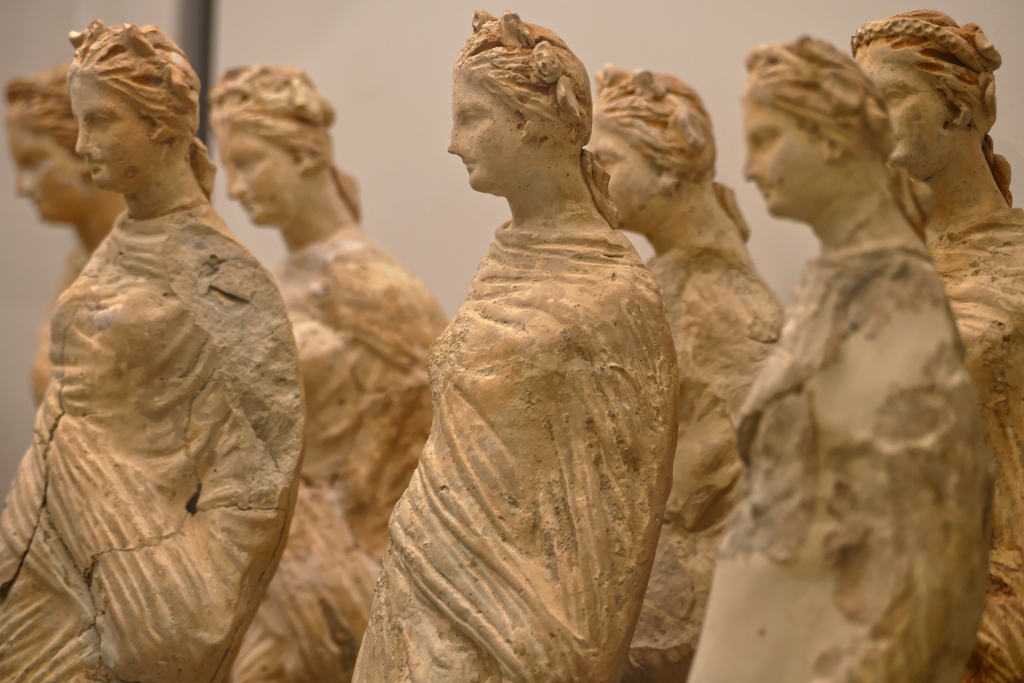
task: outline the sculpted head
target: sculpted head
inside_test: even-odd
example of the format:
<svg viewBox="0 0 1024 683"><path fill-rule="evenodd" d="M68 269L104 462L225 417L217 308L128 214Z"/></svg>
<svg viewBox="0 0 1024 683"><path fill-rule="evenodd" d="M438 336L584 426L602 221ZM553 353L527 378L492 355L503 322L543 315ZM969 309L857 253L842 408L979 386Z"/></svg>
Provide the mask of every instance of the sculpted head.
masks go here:
<svg viewBox="0 0 1024 683"><path fill-rule="evenodd" d="M589 147L611 176L609 191L618 211L621 228L643 233L645 225L661 205L671 201L682 186L710 185L714 179L716 151L711 120L698 94L683 82L671 76L642 70L630 72L610 64L596 74L597 92L593 137Z"/></svg>
<svg viewBox="0 0 1024 683"><path fill-rule="evenodd" d="M1001 64L1001 55L977 25L969 24L961 27L947 15L933 10L918 10L867 24L854 35L851 42L852 51L859 64L881 89L892 116L895 146L891 161L905 169L918 180L927 180L946 168L959 146L980 151L985 156L997 185L1008 203L1013 202L1009 191L1010 169L1004 158L994 153L992 139L988 134L996 120L995 71Z"/></svg>
<svg viewBox="0 0 1024 683"><path fill-rule="evenodd" d="M761 46L751 52L747 60L749 75L743 94L744 124L748 150L745 172L747 177L758 184L773 215L811 222L845 180L844 166L852 161L867 157L883 164L891 149L891 134L884 103L878 90L850 59L825 42L805 37L793 43Z"/></svg>
<svg viewBox="0 0 1024 683"><path fill-rule="evenodd" d="M95 20L84 33L73 33L70 39L77 50L68 75L71 103L79 128L76 151L87 160L97 187L123 194L133 193L144 186L160 182L168 167L168 160L180 158L188 161L201 188L208 197L212 191L215 169L202 142L195 137L199 124L199 80L180 48L159 28L152 26L140 28L131 24L109 27Z"/></svg>
<svg viewBox="0 0 1024 683"><path fill-rule="evenodd" d="M301 69L269 65L239 67L228 70L210 95L212 122L222 160L227 171L229 195L243 204L255 224L279 226L287 225L303 200L304 190L311 180L324 173L332 174L342 198L357 220L359 215L358 193L354 179L336 170L332 164L332 145L329 130L335 119L334 109Z"/></svg>
<svg viewBox="0 0 1024 683"><path fill-rule="evenodd" d="M78 135L78 124L72 112L67 83L68 65L64 64L28 77L16 79L7 84L6 93L8 104L6 118L10 145L17 171L17 193L32 199L44 220L77 225L83 223L101 191L93 184L88 164L74 151Z"/></svg>
<svg viewBox="0 0 1024 683"><path fill-rule="evenodd" d="M599 210L613 224L615 211L606 196L607 176L584 148L590 137L592 124L592 101L588 75L583 65L559 37L546 28L522 22L517 15L506 11L500 19L478 10L473 21L473 32L457 58L453 80L453 124L449 152L460 157L467 167L471 187L478 191L508 198L525 180L567 160L579 160Z"/></svg>

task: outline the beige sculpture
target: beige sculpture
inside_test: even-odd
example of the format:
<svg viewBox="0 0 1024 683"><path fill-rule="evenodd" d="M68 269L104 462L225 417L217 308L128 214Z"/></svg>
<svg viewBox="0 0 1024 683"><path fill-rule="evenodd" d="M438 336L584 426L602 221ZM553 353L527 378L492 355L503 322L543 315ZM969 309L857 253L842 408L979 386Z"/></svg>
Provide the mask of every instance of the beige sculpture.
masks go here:
<svg viewBox="0 0 1024 683"><path fill-rule="evenodd" d="M414 477L391 518L390 540L354 679L359 683L402 681L563 681L611 682L620 680L651 567L668 489L676 432L676 368L670 332L658 288L627 239L614 229L614 209L606 194L607 176L584 147L591 131L591 97L586 69L555 34L507 12L499 20L479 10L454 70L452 138L449 151L464 160L473 189L507 198L513 220L500 228L459 312L432 348L429 369L434 402L433 427Z"/></svg>
<svg viewBox="0 0 1024 683"><path fill-rule="evenodd" d="M79 125L72 114L67 83L68 63L30 76L8 82L6 90L8 105L6 117L10 147L17 169L17 193L32 199L43 221L74 226L78 237L78 246L67 256L55 297L43 317L37 337L37 348L31 370L31 385L36 404L41 403L51 377L50 344L50 322L57 296L73 283L84 267L90 256L110 230L115 219L125 208L122 195L98 189L93 183L88 165L75 151Z"/></svg>
<svg viewBox="0 0 1024 683"><path fill-rule="evenodd" d="M58 300L52 324L54 375L36 419L34 443L23 460L0 519L0 680L45 683L136 681L148 683L225 682L242 639L275 570L287 536L302 445L303 411L296 345L281 297L270 276L233 236L208 203L215 169L197 138L199 81L179 48L157 27L108 27L97 21L83 34L71 34L76 51L69 82L73 110L79 123L78 150L88 161L97 187L123 194L128 208L75 282Z"/></svg>
<svg viewBox="0 0 1024 683"><path fill-rule="evenodd" d="M966 348L967 365L980 396L988 446L998 462L993 519L993 541L989 559L989 587L977 643L964 678L964 683L1013 683L1024 679L1024 451L1020 438L1024 431L1024 269L1024 210L1011 208L1010 169L1004 158L994 153L990 132L996 117L994 72L1001 64L1001 56L977 25L959 26L944 13L923 10L867 24L853 37L853 53L884 94L893 118L895 145L891 161L932 187L939 203L925 229L930 252L942 277Z"/></svg>
<svg viewBox="0 0 1024 683"><path fill-rule="evenodd" d="M745 247L749 231L730 190L714 182L716 152L711 120L698 94L673 76L609 67L598 73L593 140L589 146L610 174L609 192L618 209L619 227L647 236L657 254L647 265L663 291L679 364L679 430L672 485L651 578L632 643L625 681L640 683L685 681L695 651L719 542L742 469L736 447L734 421L753 380L778 338L783 313L777 298L759 276Z"/></svg>
<svg viewBox="0 0 1024 683"><path fill-rule="evenodd" d="M822 242L822 255L807 264L776 348L759 375L741 412L738 450L748 465L740 496L724 536L690 683L810 683L860 681L955 683L964 669L981 613L985 585L991 467L973 387L941 281L916 231L923 226L928 193L885 165L893 145L883 97L851 59L824 42L805 37L793 44L758 47L748 58L749 77L743 101L748 153L746 174L759 185L772 214L808 222Z"/></svg>
<svg viewBox="0 0 1024 683"><path fill-rule="evenodd" d="M255 65L228 71L212 92L212 120L229 181L229 195L241 201L255 223L279 227L290 252L277 274L297 339L307 403L305 459L288 549L243 645L232 676L235 683L323 683L349 681L368 618L374 588L387 542L387 520L405 489L430 430L431 407L426 368L427 349L446 324L442 311L423 283L373 243L359 227L360 210L355 182L333 166L329 131L335 111L300 69Z"/></svg>

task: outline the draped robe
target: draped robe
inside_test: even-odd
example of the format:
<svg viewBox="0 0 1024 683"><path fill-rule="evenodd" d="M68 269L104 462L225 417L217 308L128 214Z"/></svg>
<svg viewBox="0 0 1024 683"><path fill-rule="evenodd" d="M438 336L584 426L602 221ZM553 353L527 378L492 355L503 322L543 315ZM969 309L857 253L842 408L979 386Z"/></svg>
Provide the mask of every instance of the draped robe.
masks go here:
<svg viewBox="0 0 1024 683"><path fill-rule="evenodd" d="M541 232L502 226L478 270L464 305L431 350L429 369L434 409L432 431L408 490L396 506L390 525L390 540L354 679L359 683L463 681L614 682L620 678L652 562L669 485L676 432L676 365L670 332L657 286L625 237L603 224L577 229L551 225Z"/></svg>
<svg viewBox="0 0 1024 683"><path fill-rule="evenodd" d="M673 481L652 574L630 650L630 661L624 681L631 683L684 682L697 646L718 546L735 499L736 485L743 468L737 451L735 421L750 387L775 345L782 322L782 308L773 292L758 274L746 253L731 253L727 249L691 248L680 246L655 257L647 264L662 290L675 344L679 369L679 430L673 470Z"/></svg>
<svg viewBox="0 0 1024 683"><path fill-rule="evenodd" d="M51 324L53 377L36 418L34 442L24 458L0 518L0 680L39 683L169 683L225 681L244 634L276 568L286 540L302 446L303 408L295 344L281 297L269 275L234 237L209 205L148 220L120 219L73 285L61 295Z"/></svg>
<svg viewBox="0 0 1024 683"><path fill-rule="evenodd" d="M966 351L967 366L978 390L987 443L998 464L993 510L993 537L989 560L989 586L977 644L964 683L1014 683L1024 678L1024 209L1006 209L964 226L929 235L929 249L943 279Z"/></svg>
<svg viewBox="0 0 1024 683"><path fill-rule="evenodd" d="M756 679L768 683L919 683L955 683L963 671L981 614L990 530L991 459L985 446L976 393L964 363L964 353L940 280L923 246L879 241L835 251L809 263L787 313L782 335L740 412L739 453L749 465L719 553L703 631L688 683L722 683Z"/></svg>
<svg viewBox="0 0 1024 683"><path fill-rule="evenodd" d="M387 541L387 519L408 483L430 430L431 408L426 366L427 349L446 324L444 314L422 281L373 244L359 228L350 228L288 255L277 274L298 344L307 408L305 457L288 547L266 597L246 637L232 676L235 683L341 683L349 681L368 620L373 593Z"/></svg>
<svg viewBox="0 0 1024 683"><path fill-rule="evenodd" d="M31 386L33 397L37 406L42 403L51 378L52 366L50 359L50 350L51 334L50 321L60 295L65 290L75 281L82 271L90 257L90 253L82 246L78 244L68 256L61 273L56 293L48 307L38 328L36 349L31 368Z"/></svg>

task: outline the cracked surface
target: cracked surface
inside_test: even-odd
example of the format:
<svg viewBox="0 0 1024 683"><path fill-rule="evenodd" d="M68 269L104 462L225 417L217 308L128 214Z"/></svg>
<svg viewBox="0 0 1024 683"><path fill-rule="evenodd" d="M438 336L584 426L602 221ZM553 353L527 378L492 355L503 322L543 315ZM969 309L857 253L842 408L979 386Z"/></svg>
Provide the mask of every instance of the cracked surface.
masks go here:
<svg viewBox="0 0 1024 683"><path fill-rule="evenodd" d="M53 379L37 416L34 443L22 463L0 520L0 679L51 682L217 683L225 680L244 633L274 571L284 544L301 450L303 423L296 350L280 296L269 276L234 238L209 206L144 221L122 218L76 282L59 299L52 326ZM215 270L203 267L212 255L220 261ZM227 298L213 294L214 290L234 293Z"/></svg>
<svg viewBox="0 0 1024 683"><path fill-rule="evenodd" d="M444 314L423 283L372 243L360 229L352 227L288 255L277 275L297 339L307 404L306 445L301 484L287 548L278 571L244 641L232 675L233 683L345 683L350 680L369 615L370 604L387 540L387 520L408 482L430 430L431 408L425 361L430 344L445 326Z"/></svg>

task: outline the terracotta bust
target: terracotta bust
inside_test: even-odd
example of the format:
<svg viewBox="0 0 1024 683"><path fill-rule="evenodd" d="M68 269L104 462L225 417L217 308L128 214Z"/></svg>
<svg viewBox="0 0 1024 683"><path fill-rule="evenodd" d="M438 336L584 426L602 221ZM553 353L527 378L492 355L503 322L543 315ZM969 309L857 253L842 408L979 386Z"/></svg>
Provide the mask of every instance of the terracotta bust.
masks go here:
<svg viewBox="0 0 1024 683"><path fill-rule="evenodd" d="M748 176L758 184L773 215L808 222L821 241L822 255L808 264L787 313L781 337L740 411L738 450L748 467L722 543L690 683L865 681L953 683L958 680L971 649L981 612L986 579L991 473L975 391L940 279L920 238L930 194L885 165L892 148L891 128L882 95L851 59L826 43L805 37L791 44L762 46L750 53L743 102Z"/></svg>
<svg viewBox="0 0 1024 683"><path fill-rule="evenodd" d="M783 312L775 295L759 276L745 246L749 231L730 190L714 182L716 152L711 120L696 91L672 76L609 66L597 74L594 135L589 146L612 177L608 189L618 210L619 228L643 234L655 248L656 256L647 264L663 292L679 365L679 426L672 485L650 583L633 640L625 680L646 683L685 681L697 644L719 541L736 494L736 485L743 468L737 452L734 422L749 388L777 340Z"/></svg>
<svg viewBox="0 0 1024 683"><path fill-rule="evenodd" d="M215 169L197 137L199 81L180 49L158 27L108 26L96 21L83 33L71 34L76 50L69 77L72 107L79 125L77 150L88 162L97 187L122 194L128 207L77 279L58 299L52 323L53 377L37 415L34 440L21 465L0 518L0 680L128 682L226 681L243 637L279 561L287 536L301 454L304 415L295 342L280 294L269 275L231 233L208 203Z"/></svg>
<svg viewBox="0 0 1024 683"><path fill-rule="evenodd" d="M297 339L307 406L305 460L287 552L244 643L232 677L238 683L349 682L368 619L371 600L387 542L387 519L408 483L430 430L431 407L426 365L427 349L446 324L444 314L424 284L369 239L359 226L360 210L356 181L333 166L330 133L335 111L301 70L276 66L251 66L228 70L211 94L212 118L232 197L242 202L255 224L278 227L290 252L276 273Z"/></svg>
<svg viewBox="0 0 1024 683"><path fill-rule="evenodd" d="M477 11L473 34L460 52L454 71L452 136L449 151L464 160L473 189L507 198L513 219L499 229L460 310L431 350L429 368L433 402L433 428L409 487L391 516L389 543L354 678L356 682L425 681L583 681L598 683L620 680L652 564L669 486L677 423L677 374L670 330L657 286L626 237L615 230L614 208L606 195L607 177L585 147L593 120L589 80L582 64L557 35L507 12L500 19Z"/></svg>
<svg viewBox="0 0 1024 683"><path fill-rule="evenodd" d="M51 377L50 342L50 318L58 296L78 277L92 253L109 232L117 216L124 211L124 201L120 194L98 189L93 183L88 164L74 151L78 135L78 124L72 113L67 83L68 63L27 77L13 80L7 84L7 128L11 151L17 170L17 192L33 201L42 219L50 223L70 225L76 230L79 245L67 256L55 296L40 323L36 352L31 369L31 387L37 405L42 400Z"/></svg>
<svg viewBox="0 0 1024 683"><path fill-rule="evenodd" d="M979 394L987 444L998 463L993 516L993 537L989 560L989 586L977 642L963 681L973 683L1007 683L1024 679L1024 452L1020 438L1024 427L1024 210L1011 208L1009 163L994 151L989 132L996 120L995 71L1001 64L1000 54L977 25L960 26L944 13L926 10L895 16L865 25L853 38L853 51L859 63L880 88L892 113L895 145L890 161L931 186L939 202L926 227L927 246L942 277L966 350L967 365Z"/></svg>

